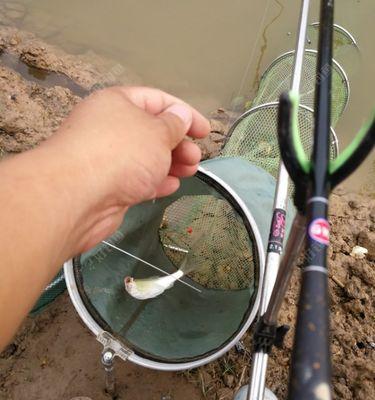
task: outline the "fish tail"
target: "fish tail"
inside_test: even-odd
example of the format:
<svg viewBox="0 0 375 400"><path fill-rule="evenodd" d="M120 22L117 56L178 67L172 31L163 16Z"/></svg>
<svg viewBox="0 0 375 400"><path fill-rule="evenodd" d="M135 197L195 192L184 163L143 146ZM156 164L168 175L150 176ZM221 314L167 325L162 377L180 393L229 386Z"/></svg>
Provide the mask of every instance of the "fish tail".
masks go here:
<svg viewBox="0 0 375 400"><path fill-rule="evenodd" d="M167 289L171 289L169 288L173 287L174 283L184 275L184 272L180 270L179 270L174 273L168 276L168 284Z"/></svg>
<svg viewBox="0 0 375 400"><path fill-rule="evenodd" d="M174 273L164 277L158 278L160 279L155 282L157 283L165 287L163 288L165 289L170 289L178 279L180 279L184 274L184 272L180 270L179 270L175 272Z"/></svg>
<svg viewBox="0 0 375 400"><path fill-rule="evenodd" d="M172 274L170 275L176 280L180 279L184 274L183 270L179 269L179 270Z"/></svg>

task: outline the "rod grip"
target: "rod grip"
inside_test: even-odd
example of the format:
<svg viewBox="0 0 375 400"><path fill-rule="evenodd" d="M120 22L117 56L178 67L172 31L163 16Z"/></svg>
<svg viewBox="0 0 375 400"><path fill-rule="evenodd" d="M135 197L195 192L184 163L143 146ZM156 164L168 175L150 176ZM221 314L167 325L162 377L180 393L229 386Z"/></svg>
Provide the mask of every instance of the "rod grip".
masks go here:
<svg viewBox="0 0 375 400"><path fill-rule="evenodd" d="M329 306L328 301L327 278L326 273L312 269L308 267L304 269L302 283L301 293L298 312L296 332L289 387L289 400L306 400L331 399L331 380L329 338Z"/></svg>

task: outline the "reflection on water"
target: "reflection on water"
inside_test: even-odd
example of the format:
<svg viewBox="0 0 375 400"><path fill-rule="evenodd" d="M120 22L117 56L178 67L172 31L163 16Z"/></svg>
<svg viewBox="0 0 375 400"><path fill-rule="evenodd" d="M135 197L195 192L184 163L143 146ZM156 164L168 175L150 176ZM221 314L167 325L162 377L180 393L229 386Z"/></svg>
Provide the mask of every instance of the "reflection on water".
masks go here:
<svg viewBox="0 0 375 400"><path fill-rule="evenodd" d="M21 0L12 2L0 0L0 9L11 2L6 23L12 22L21 28L35 33L49 42L60 46L73 53L83 53L91 50L112 59L141 76L144 84L157 86L184 98L207 114L218 107L230 108L240 100L251 98L255 95L253 86L267 66L280 54L293 48L295 43L295 34L299 11L299 2L289 2L285 0L223 1L214 0L181 2L169 0L144 1L140 0L81 0L77 1ZM350 72L351 96L348 108L337 127L341 147L345 146L368 115L374 104L373 96L374 88L373 66L375 59L373 40L375 33L375 2L371 0L356 2L349 0L336 1L336 22L350 31L358 41L363 62L353 68L354 56L344 68ZM366 183L373 173L370 160L350 183L352 187L358 187L358 181ZM319 0L312 0L310 22L318 21Z"/></svg>

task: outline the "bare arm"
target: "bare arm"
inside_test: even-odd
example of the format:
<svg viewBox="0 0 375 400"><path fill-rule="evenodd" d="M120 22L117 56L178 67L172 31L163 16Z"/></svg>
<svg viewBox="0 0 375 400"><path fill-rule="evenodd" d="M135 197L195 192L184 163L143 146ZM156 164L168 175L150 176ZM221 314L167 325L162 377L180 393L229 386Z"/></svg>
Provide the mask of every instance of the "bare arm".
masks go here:
<svg viewBox="0 0 375 400"><path fill-rule="evenodd" d="M169 194L178 189L179 177L195 174L200 157L199 149L189 141L185 140L186 136L203 137L208 133L209 124L199 113L176 98L154 89L140 88L112 88L99 92L80 103L55 135L36 149L10 158L0 163L0 255L0 348L5 346L46 285L51 280L65 260L91 247L109 235L119 226L128 207L142 201Z"/></svg>

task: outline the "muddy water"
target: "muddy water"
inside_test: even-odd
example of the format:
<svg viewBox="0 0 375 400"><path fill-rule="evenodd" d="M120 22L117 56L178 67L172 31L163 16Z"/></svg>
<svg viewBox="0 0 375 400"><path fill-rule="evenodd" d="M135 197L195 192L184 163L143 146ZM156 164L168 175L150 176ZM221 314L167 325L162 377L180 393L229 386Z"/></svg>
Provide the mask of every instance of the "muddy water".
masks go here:
<svg viewBox="0 0 375 400"><path fill-rule="evenodd" d="M0 5L9 4L16 5L8 17L10 21L21 28L35 33L49 42L56 44L73 53L95 52L110 58L139 75L144 84L157 86L184 98L207 114L218 107L232 108L253 96L257 81L268 64L280 54L293 48L300 1L276 0L244 0L222 1L213 0L181 2L170 0L145 1L139 0L85 0L75 1L23 0L8 2L0 0ZM349 73L351 88L351 96L348 109L337 127L341 147L345 146L375 104L374 96L375 80L373 69L375 58L373 39L375 35L375 2L371 0L341 0L336 2L336 22L350 31L356 38L360 47L360 61L356 61L358 54L347 57L344 67ZM374 191L374 156L350 182L350 187L357 189L361 187ZM311 22L318 20L318 0L312 0Z"/></svg>

